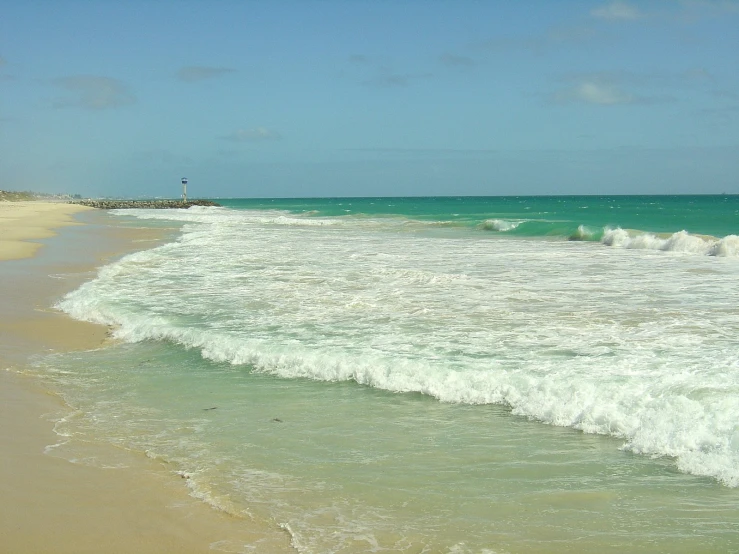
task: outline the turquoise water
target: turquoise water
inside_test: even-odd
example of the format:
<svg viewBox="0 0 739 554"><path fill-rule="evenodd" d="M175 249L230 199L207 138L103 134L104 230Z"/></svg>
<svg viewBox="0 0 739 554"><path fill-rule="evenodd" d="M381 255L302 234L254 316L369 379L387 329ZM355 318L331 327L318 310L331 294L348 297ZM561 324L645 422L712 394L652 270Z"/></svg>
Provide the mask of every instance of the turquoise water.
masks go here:
<svg viewBox="0 0 739 554"><path fill-rule="evenodd" d="M274 534L287 533L298 552L723 552L739 550L739 303L738 196L708 197L429 198L225 200L226 208L117 212L117 216L152 225L175 222L183 227L177 241L118 260L59 303L73 317L114 325L121 343L107 349L47 358L38 366L77 410L56 427L70 441L57 450L80 457L85 440L107 441L166 461L204 501L263 524L265 545Z"/></svg>
<svg viewBox="0 0 739 554"><path fill-rule="evenodd" d="M507 231L510 235L530 237L545 236L601 240L604 228L617 228L641 230L656 233L673 233L684 229L691 233L722 237L737 233L739 214L739 196L733 195L676 196L562 196L540 197L435 197L297 199L218 199L222 205L237 209L283 210L296 214L320 217L355 216L405 216L413 220L442 222L448 225L494 231ZM585 238L579 230L582 225L591 231Z"/></svg>

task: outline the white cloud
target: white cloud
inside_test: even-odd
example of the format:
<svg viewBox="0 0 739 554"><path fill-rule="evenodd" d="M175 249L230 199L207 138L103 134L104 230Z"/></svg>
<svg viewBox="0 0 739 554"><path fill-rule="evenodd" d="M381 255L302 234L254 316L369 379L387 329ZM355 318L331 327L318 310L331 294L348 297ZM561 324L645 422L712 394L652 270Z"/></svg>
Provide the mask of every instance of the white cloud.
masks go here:
<svg viewBox="0 0 739 554"><path fill-rule="evenodd" d="M566 83L565 87L555 92L550 98L557 103L581 103L605 106L624 104L650 105L671 102L692 91L703 89L713 84L713 77L706 69L698 67L678 73L661 72L641 73L622 71L606 71L564 75L559 78L561 82Z"/></svg>
<svg viewBox="0 0 739 554"><path fill-rule="evenodd" d="M57 108L76 107L93 110L100 110L129 105L135 103L136 99L123 82L113 78L93 75L76 75L57 79L53 81L55 85L68 91L72 95L54 101L53 106Z"/></svg>
<svg viewBox="0 0 739 554"><path fill-rule="evenodd" d="M606 84L589 81L585 81L568 90L572 99L591 104L605 105L628 104L634 102L634 96L624 91L613 85Z"/></svg>
<svg viewBox="0 0 739 554"><path fill-rule="evenodd" d="M635 7L620 1L616 1L592 10L591 15L597 18L611 20L636 20L645 16Z"/></svg>
<svg viewBox="0 0 739 554"><path fill-rule="evenodd" d="M253 142L274 140L278 140L282 138L280 134L276 131L262 127L256 127L258 128L244 129L238 129L220 138L234 142Z"/></svg>
<svg viewBox="0 0 739 554"><path fill-rule="evenodd" d="M180 69L176 74L177 79L184 82L195 82L217 77L227 73L233 72L235 70L228 68L204 66L188 66Z"/></svg>

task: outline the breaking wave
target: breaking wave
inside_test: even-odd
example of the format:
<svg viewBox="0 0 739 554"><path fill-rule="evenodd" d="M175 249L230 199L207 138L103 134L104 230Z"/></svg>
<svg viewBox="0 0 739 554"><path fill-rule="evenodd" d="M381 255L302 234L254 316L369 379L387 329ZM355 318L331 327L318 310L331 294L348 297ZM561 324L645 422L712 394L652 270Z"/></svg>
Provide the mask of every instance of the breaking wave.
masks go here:
<svg viewBox="0 0 739 554"><path fill-rule="evenodd" d="M523 222L519 221L514 221L502 219L490 219L484 221L481 225L482 229L490 231L507 232L515 229Z"/></svg>
<svg viewBox="0 0 739 554"><path fill-rule="evenodd" d="M739 235L729 235L721 239L717 238L691 234L684 230L667 236L617 228L615 229L606 229L602 239L603 244L620 248L653 250L669 252L676 252L723 257L739 257Z"/></svg>
<svg viewBox="0 0 739 554"><path fill-rule="evenodd" d="M588 241L597 240L597 237L601 235L602 231L600 232L592 229L584 225L580 225L574 233L568 237L568 240L575 241Z"/></svg>

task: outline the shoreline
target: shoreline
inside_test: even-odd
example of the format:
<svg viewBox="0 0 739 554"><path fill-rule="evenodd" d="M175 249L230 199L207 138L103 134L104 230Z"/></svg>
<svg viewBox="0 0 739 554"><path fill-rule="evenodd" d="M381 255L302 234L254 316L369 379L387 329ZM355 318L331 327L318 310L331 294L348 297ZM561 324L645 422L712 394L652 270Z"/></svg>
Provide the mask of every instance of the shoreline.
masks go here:
<svg viewBox="0 0 739 554"><path fill-rule="evenodd" d="M91 444L93 451L122 462L114 468L85 465L47 454L62 439L54 431L54 422L73 411L57 392L48 390L39 379L23 374L31 355L101 348L109 336L108 327L77 321L51 308L54 301L94 276L96 268L126 254L158 245L172 236L174 230L139 227L125 224L98 210L68 204L32 202L0 202L0 228L4 229L0 250L0 350L0 435L3 446L0 470L0 543L6 552L152 552L242 552L259 544L267 552L290 552L289 537L284 537L284 544L264 543L265 533L250 521L221 512L191 495L184 481L164 462L147 458L144 453L122 450L110 444Z"/></svg>

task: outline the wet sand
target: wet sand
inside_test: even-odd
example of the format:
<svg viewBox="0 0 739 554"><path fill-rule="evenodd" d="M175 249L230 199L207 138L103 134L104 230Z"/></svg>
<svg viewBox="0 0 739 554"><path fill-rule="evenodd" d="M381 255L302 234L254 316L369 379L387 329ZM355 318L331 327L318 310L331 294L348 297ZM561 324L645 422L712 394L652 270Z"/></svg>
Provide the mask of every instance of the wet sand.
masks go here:
<svg viewBox="0 0 739 554"><path fill-rule="evenodd" d="M0 417L0 553L54 553L275 552L291 552L288 536L275 538L274 530L262 529L248 519L225 514L188 495L187 483L162 462L149 459L142 453L122 451L108 444L91 445L117 460L115 469L73 463L46 453L47 448L61 440L53 431L54 421L71 411L53 391L46 390L41 382L24 374L29 358L37 354L97 348L108 340L108 328L73 320L51 308L55 300L95 274L95 268L126 253L152 247L173 234L176 230L136 228L98 210L63 204L35 202L0 202Z"/></svg>

